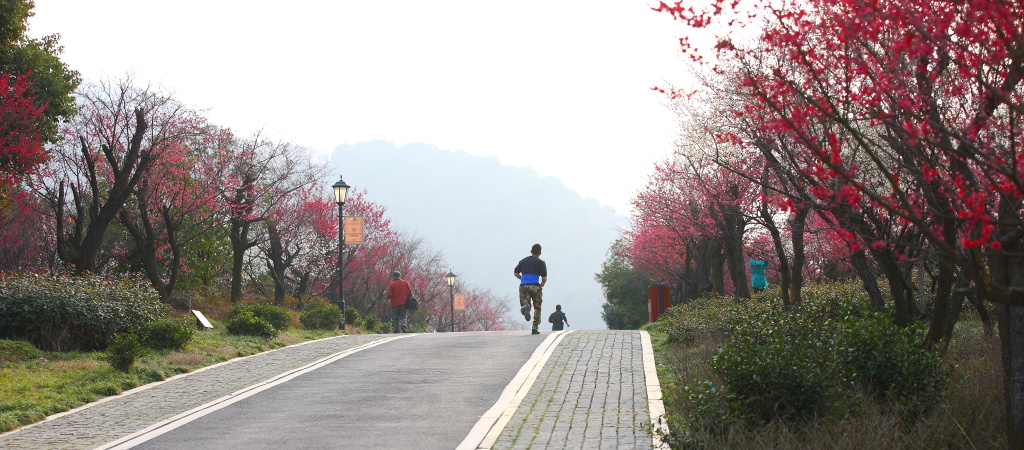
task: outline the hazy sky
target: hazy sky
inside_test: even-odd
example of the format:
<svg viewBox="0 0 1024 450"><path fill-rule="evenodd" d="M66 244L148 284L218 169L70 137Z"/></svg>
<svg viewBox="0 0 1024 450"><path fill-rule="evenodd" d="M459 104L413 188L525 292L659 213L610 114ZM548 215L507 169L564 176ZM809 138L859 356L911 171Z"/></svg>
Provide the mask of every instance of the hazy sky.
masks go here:
<svg viewBox="0 0 1024 450"><path fill-rule="evenodd" d="M320 0L262 1L196 0L160 1L116 0L37 0L29 35L60 34L65 51L61 59L88 79L119 78L130 72L140 81L161 86L189 105L205 110L212 121L245 136L262 127L272 136L305 146L325 155L338 145L382 138L398 145L420 141L446 149L498 157L502 163L533 168L541 175L559 177L571 188L627 215L629 198L642 186L654 162L669 154L675 134L675 116L664 106L665 98L649 88L679 81L685 75L677 41L681 29L669 16L651 11L649 0L523 0L511 2L457 0L333 1ZM357 185L358 173L343 172L348 183Z"/></svg>

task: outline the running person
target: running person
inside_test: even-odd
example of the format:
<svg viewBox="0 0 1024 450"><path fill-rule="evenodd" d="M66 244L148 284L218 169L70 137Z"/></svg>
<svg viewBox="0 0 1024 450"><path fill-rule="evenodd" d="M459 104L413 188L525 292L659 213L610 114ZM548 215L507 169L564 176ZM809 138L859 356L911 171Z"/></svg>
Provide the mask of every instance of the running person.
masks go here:
<svg viewBox="0 0 1024 450"><path fill-rule="evenodd" d="M531 321L531 304L534 311L532 325L532 334L540 334L539 328L542 304L542 289L547 279L547 271L545 262L539 258L541 254L541 244L534 244L531 249L531 255L522 259L514 269L514 276L520 280L519 297L522 313L526 321Z"/></svg>

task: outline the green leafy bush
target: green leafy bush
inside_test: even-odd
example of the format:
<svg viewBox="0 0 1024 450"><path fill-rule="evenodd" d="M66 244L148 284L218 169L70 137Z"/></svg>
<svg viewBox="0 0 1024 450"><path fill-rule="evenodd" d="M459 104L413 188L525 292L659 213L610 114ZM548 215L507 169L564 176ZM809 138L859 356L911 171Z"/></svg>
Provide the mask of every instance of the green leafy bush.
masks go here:
<svg viewBox="0 0 1024 450"><path fill-rule="evenodd" d="M145 354L145 349L140 341L139 336L132 332L118 333L113 341L108 347L106 351L107 355L107 361L116 369L125 373L129 372L137 359Z"/></svg>
<svg viewBox="0 0 1024 450"><path fill-rule="evenodd" d="M731 297L704 297L688 303L673 306L666 310L655 323L649 325L650 328L656 331L665 333L669 338L669 342L686 345L692 343L695 337L699 335L725 331L727 327L726 318L736 313L732 311L739 306Z"/></svg>
<svg viewBox="0 0 1024 450"><path fill-rule="evenodd" d="M316 307L300 314L299 320L307 329L325 329L330 330L338 328L342 318L342 312L336 305L327 304Z"/></svg>
<svg viewBox="0 0 1024 450"><path fill-rule="evenodd" d="M54 277L20 275L0 277L0 338L8 338L28 340L40 349L51 351L96 350L105 348L117 333L129 330L165 315L168 308L160 302L157 292L147 283L129 279L109 279L96 276Z"/></svg>
<svg viewBox="0 0 1024 450"><path fill-rule="evenodd" d="M243 309L225 321L227 330L230 334L255 336L269 338L277 336L278 330L274 328L272 324L265 319L257 316L249 309Z"/></svg>
<svg viewBox="0 0 1024 450"><path fill-rule="evenodd" d="M375 314L369 313L362 320L363 324L363 328L368 331L373 331L377 329L381 325L381 321L379 317Z"/></svg>
<svg viewBox="0 0 1024 450"><path fill-rule="evenodd" d="M834 378L827 353L831 347L830 334L802 315L775 310L748 317L738 317L726 341L715 356L712 367L729 394L740 400L741 409L738 415L766 423L776 419L795 421L820 415L827 404Z"/></svg>
<svg viewBox="0 0 1024 450"><path fill-rule="evenodd" d="M350 325L355 325L359 319L359 315L358 311L354 308L349 307L344 310L345 324Z"/></svg>
<svg viewBox="0 0 1024 450"><path fill-rule="evenodd" d="M926 330L918 325L903 329L893 326L886 315L879 313L867 313L852 320L845 320L840 334L842 341L838 347L842 349L840 362L849 380L866 393L875 397L882 404L897 409L907 420L914 420L935 407L941 399L950 378L949 373L943 368L938 352L929 350L926 345Z"/></svg>
<svg viewBox="0 0 1024 450"><path fill-rule="evenodd" d="M229 321L244 311L248 311L271 324L275 330L280 331L286 330L291 324L291 314L287 309L268 304L235 304L229 311L226 318Z"/></svg>
<svg viewBox="0 0 1024 450"><path fill-rule="evenodd" d="M193 340L196 329L194 325L185 319L167 318L145 323L139 327L138 331L142 343L148 347L158 350L179 350Z"/></svg>
<svg viewBox="0 0 1024 450"><path fill-rule="evenodd" d="M291 312L286 308L276 306L268 304L259 304L251 306L255 315L268 321L277 331L283 331L287 329L291 326L292 320Z"/></svg>
<svg viewBox="0 0 1024 450"><path fill-rule="evenodd" d="M781 420L790 423L800 423L810 418L826 416L845 417L855 414L868 396L878 404L898 410L907 421L915 421L938 404L949 379L938 354L925 345L925 331L917 326L902 328L895 326L888 315L870 310L864 292L852 284L808 285L800 305L783 309L780 299L769 293L754 300L740 303L731 300L709 299L670 308L656 326L678 344L686 345L699 334L724 333L725 337L710 364L714 378L683 389L684 415L688 424L705 429L724 429L740 422L756 426Z"/></svg>

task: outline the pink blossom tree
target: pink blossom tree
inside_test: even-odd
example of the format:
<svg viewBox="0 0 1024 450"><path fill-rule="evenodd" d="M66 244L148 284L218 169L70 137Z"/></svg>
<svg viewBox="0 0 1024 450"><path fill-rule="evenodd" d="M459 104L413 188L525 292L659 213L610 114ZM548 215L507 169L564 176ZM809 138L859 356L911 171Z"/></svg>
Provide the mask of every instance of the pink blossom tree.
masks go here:
<svg viewBox="0 0 1024 450"><path fill-rule="evenodd" d="M1010 447L1024 446L1024 231L1024 184L1019 121L1024 97L1024 2L906 0L897 2L807 0L753 2L765 21L759 32L759 46L748 46L726 34L720 34L712 56L728 63L715 68L738 72L739 86L752 99L736 110L761 123L760 130L781 137L787 144L785 155L806 163L804 174L819 183L813 193L817 199L834 203L834 215L846 231L851 250L882 250L875 257L900 258L899 234L852 232L865 226L859 214L845 214L844 210L871 210L874 220L891 222L884 229L869 223L875 230L913 230L939 258L939 279L950 280L957 271L967 276L972 292L994 305L1000 328L1007 398L1007 425ZM708 10L696 10L682 3L658 6L693 29L724 29L749 15L735 8L739 2L714 1ZM933 340L942 336L942 323L949 323L951 284L940 285L931 334ZM889 283L900 283L900 274L888 271ZM701 54L690 46L690 55Z"/></svg>

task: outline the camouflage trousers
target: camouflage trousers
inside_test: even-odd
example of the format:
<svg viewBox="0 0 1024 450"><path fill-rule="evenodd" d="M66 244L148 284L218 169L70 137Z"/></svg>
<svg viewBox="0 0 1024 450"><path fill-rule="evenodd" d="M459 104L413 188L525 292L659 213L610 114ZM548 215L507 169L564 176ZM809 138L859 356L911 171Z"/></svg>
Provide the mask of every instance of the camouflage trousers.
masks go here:
<svg viewBox="0 0 1024 450"><path fill-rule="evenodd" d="M520 285L519 292L519 299L521 308L524 306L532 306L534 310L532 325L532 329L539 329L541 314L541 310L543 298L542 293L542 287L538 285Z"/></svg>

